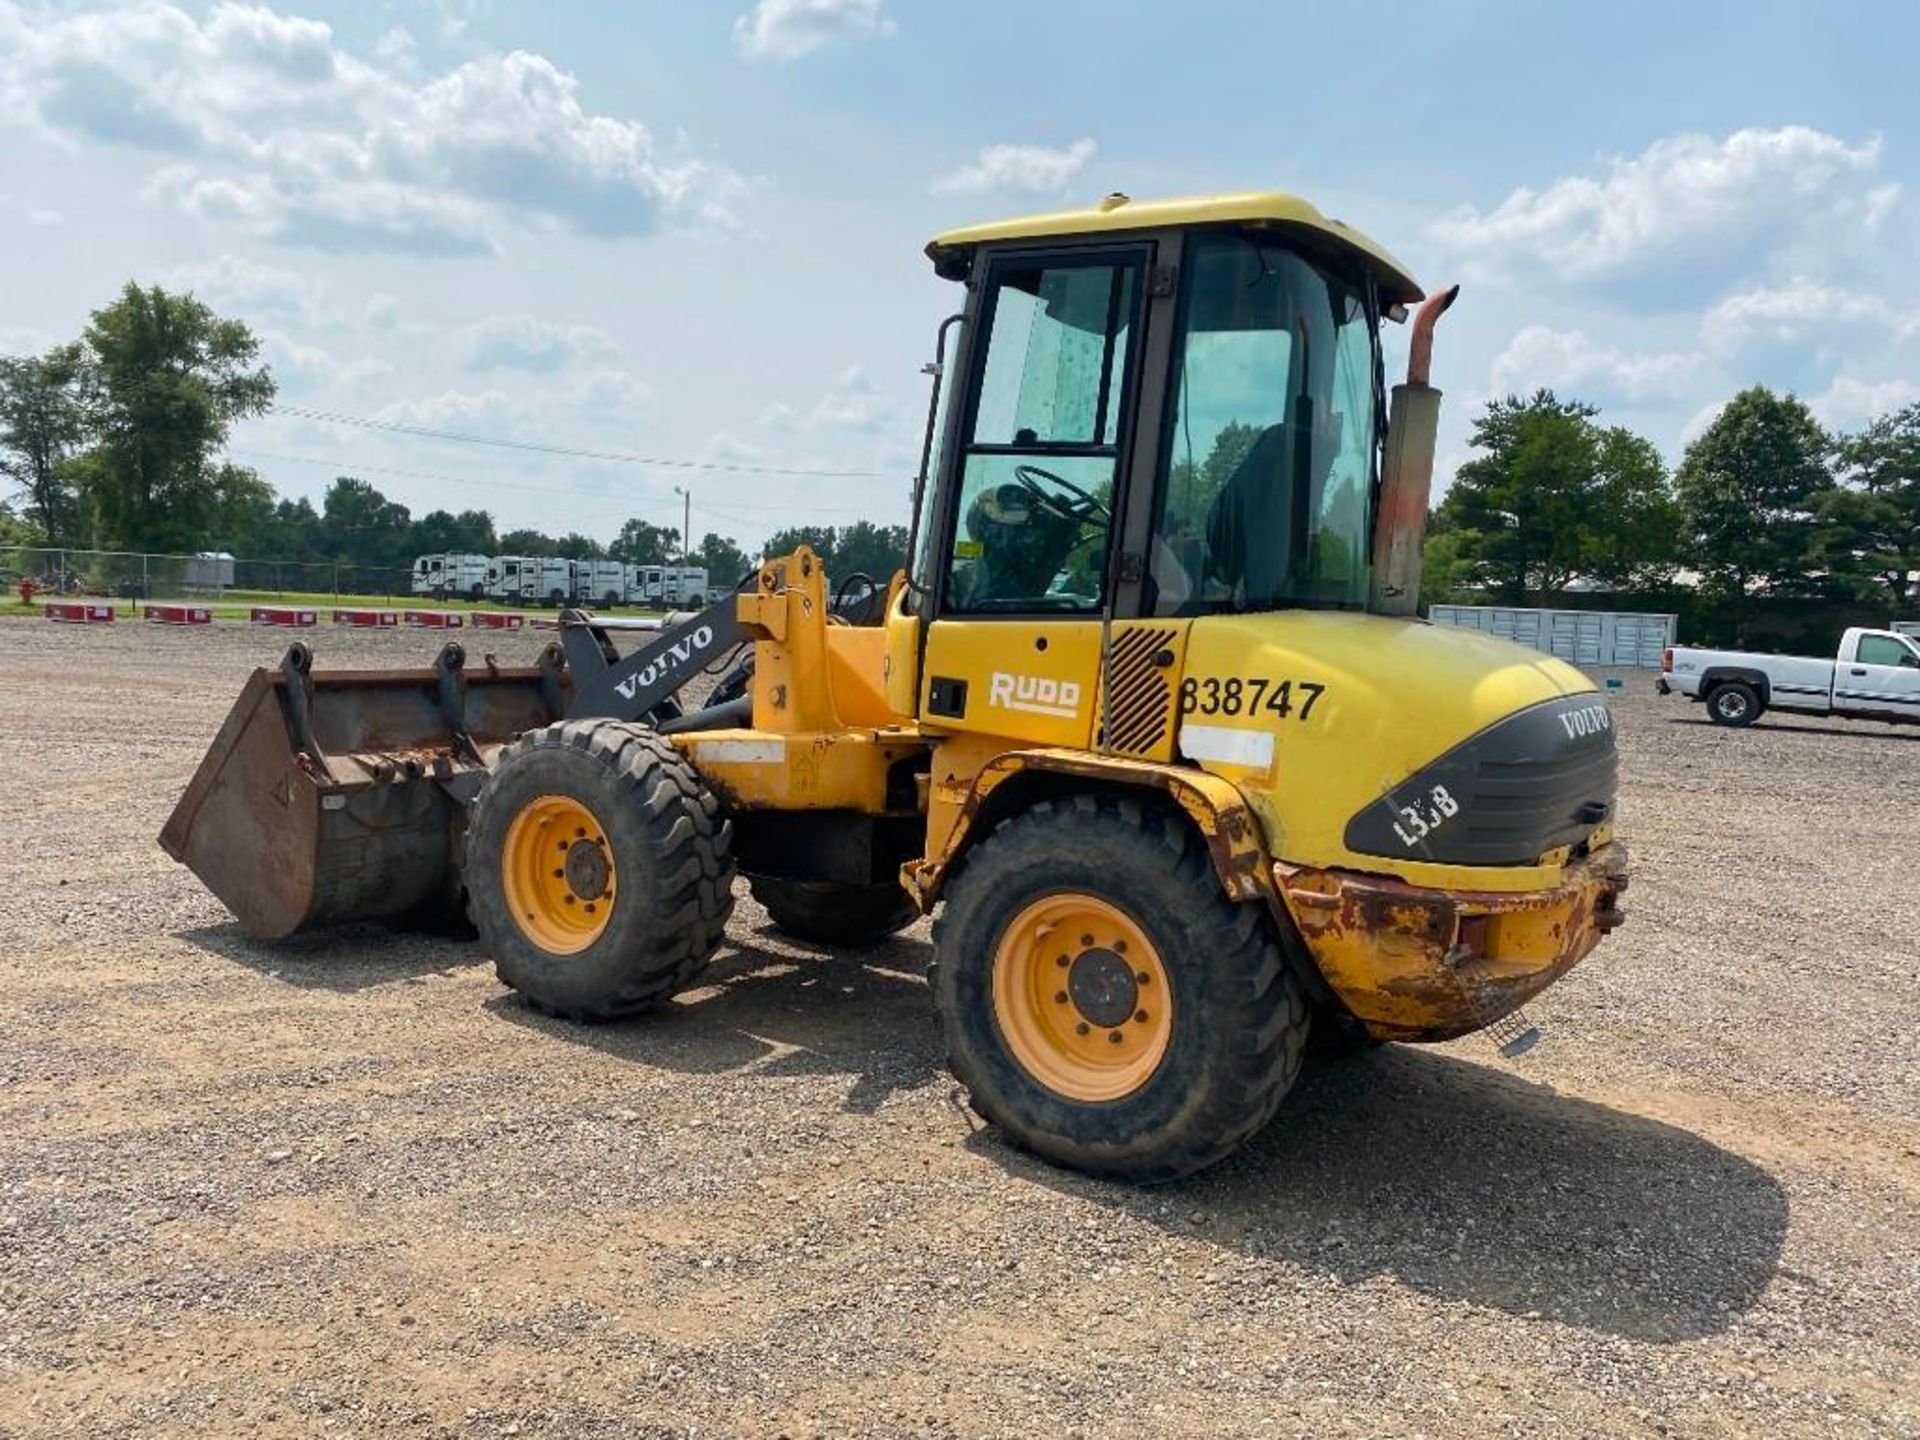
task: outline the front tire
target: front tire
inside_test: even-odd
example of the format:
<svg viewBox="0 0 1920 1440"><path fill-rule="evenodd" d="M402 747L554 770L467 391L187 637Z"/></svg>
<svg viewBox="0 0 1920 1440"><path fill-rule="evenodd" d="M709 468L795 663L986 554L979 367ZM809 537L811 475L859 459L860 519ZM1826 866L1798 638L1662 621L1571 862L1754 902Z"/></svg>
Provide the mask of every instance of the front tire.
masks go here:
<svg viewBox="0 0 1920 1440"><path fill-rule="evenodd" d="M686 987L707 964L721 940L732 905L731 827L712 792L672 746L646 727L606 719L558 723L524 734L504 749L470 813L465 866L470 914L502 981L540 1009L575 1020L608 1020L646 1009Z"/></svg>
<svg viewBox="0 0 1920 1440"><path fill-rule="evenodd" d="M1083 796L1041 805L1001 825L968 855L936 924L933 990L954 1070L979 1110L1013 1142L1059 1164L1139 1180L1173 1180L1220 1160L1268 1122L1299 1071L1311 1023L1303 987L1264 911L1224 896L1201 841L1178 817L1131 801Z"/></svg>
<svg viewBox="0 0 1920 1440"><path fill-rule="evenodd" d="M1745 728L1758 719L1765 707L1754 687L1745 682L1731 681L1715 687L1706 700L1709 717L1714 723L1731 728Z"/></svg>
<svg viewBox="0 0 1920 1440"><path fill-rule="evenodd" d="M914 922L920 912L900 884L867 885L799 881L756 876L749 879L750 891L780 930L803 941L830 947L857 947L875 944Z"/></svg>

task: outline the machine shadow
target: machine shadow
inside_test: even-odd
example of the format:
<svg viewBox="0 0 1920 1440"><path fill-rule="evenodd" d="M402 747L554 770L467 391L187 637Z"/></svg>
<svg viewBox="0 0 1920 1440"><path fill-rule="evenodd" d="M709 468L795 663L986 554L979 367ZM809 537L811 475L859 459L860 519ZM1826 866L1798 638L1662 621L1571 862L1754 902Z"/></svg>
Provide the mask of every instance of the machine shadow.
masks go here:
<svg viewBox="0 0 1920 1440"><path fill-rule="evenodd" d="M1501 1071L1411 1047L1392 1047L1366 1057L1308 1067L1271 1125L1227 1162L1175 1186L1146 1190L1072 1175L1006 1146L992 1130L972 1142L1013 1173L1247 1256L1285 1261L1350 1284L1383 1274L1428 1295L1566 1323L1624 1338L1669 1343L1721 1333L1757 1302L1777 1268L1789 1223L1786 1194L1767 1172L1687 1131L1525 1082Z"/></svg>
<svg viewBox="0 0 1920 1440"><path fill-rule="evenodd" d="M250 937L235 921L177 932L177 938L216 957L282 983L301 988L351 993L489 962L480 950L455 931L443 934L399 930L377 925L346 926L273 941Z"/></svg>
<svg viewBox="0 0 1920 1440"><path fill-rule="evenodd" d="M837 1075L852 1077L843 1108L852 1113L873 1114L893 1093L920 1088L944 1075L944 1055L932 1019L924 976L931 949L922 942L895 939L867 950L818 952L781 937L786 954L728 940L697 986L665 1006L627 1021L585 1026L543 1015L510 993L485 1002L495 1016L630 1062L691 1073L718 1074L751 1067L766 1076Z"/></svg>

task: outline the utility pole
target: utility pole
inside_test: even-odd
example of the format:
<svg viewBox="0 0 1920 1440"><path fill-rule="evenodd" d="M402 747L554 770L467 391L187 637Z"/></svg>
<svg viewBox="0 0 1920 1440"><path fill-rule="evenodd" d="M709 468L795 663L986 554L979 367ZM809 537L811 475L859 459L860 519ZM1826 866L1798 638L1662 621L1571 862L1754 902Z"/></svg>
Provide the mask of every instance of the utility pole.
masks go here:
<svg viewBox="0 0 1920 1440"><path fill-rule="evenodd" d="M683 536L682 565L689 565L691 561L690 532L690 511L691 497L689 489L677 485L673 487L676 493L683 497Z"/></svg>

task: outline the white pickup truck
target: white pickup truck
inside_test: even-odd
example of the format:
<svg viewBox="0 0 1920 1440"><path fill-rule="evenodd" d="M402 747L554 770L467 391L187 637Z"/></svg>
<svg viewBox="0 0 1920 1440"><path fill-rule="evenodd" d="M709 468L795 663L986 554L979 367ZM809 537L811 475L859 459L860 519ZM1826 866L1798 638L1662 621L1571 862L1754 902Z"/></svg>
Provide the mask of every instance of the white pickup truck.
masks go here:
<svg viewBox="0 0 1920 1440"><path fill-rule="evenodd" d="M1856 628L1845 631L1835 661L1678 647L1664 651L1657 688L1662 695L1677 692L1705 704L1711 720L1731 728L1748 726L1769 708L1806 714L1920 723L1920 642L1897 631Z"/></svg>

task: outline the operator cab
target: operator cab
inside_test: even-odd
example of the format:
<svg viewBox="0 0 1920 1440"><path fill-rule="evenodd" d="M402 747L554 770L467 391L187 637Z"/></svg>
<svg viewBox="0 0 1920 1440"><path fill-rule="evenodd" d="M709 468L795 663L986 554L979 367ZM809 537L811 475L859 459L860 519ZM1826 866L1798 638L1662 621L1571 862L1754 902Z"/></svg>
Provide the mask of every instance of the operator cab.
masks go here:
<svg viewBox="0 0 1920 1440"><path fill-rule="evenodd" d="M922 617L1181 617L1295 607L1366 608L1386 415L1378 325L1421 294L1402 266L1371 242L1289 195L1262 194L1138 205L1115 195L1093 209L949 232L928 247L940 275L965 281L969 294L944 412L938 479L921 498L914 577L923 592Z"/></svg>

